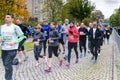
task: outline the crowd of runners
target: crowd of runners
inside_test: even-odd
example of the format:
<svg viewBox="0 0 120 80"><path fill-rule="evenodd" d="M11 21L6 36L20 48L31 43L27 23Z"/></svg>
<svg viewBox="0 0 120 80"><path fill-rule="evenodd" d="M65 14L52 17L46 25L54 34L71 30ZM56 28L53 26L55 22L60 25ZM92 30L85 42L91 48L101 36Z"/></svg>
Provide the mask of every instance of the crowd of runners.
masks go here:
<svg viewBox="0 0 120 80"><path fill-rule="evenodd" d="M75 63L77 63L79 62L79 58L86 57L87 55L87 53L91 53L92 57L91 56L91 60L94 60L94 64L97 64L97 58L99 54L100 56L101 47L105 42L105 38L107 42L108 45L109 43L110 36L112 32L112 29L109 27L103 27L103 26L98 24L95 22L91 23L90 21L89 26L87 26L83 23L81 23L78 27L78 25L76 26L74 21L70 21L67 19L66 18L63 24L61 23L63 22L58 22L56 25L54 22L50 22L50 24L46 21L44 21L43 25L39 23L35 26L35 32L33 37L34 47L34 51L33 49L35 59L36 61L35 67L36 65L36 67L40 65L40 63L39 58L43 58L46 60L47 64L45 70L45 71L50 72L51 72L52 62L52 56L53 54L58 58L59 62L58 62L60 67L61 65L62 67L63 59L67 60L66 61L66 65L69 69L70 65L71 55L72 49L74 49L76 57ZM26 36L19 44L18 51L19 51L19 55L22 54L26 55L24 60L28 59L27 58L26 54L24 50L24 46L22 45L26 39L27 36L25 34L25 32L29 32L27 28L25 30L25 26L22 26L22 22L19 18L17 21L18 26L23 30L24 36ZM19 58L19 62L21 62L21 55ZM86 44L88 40L88 45L86 45ZM42 54L42 50L43 48L43 52ZM62 56L63 54L63 58ZM47 48L49 49L46 49ZM79 50L81 51L78 51Z"/></svg>
<svg viewBox="0 0 120 80"><path fill-rule="evenodd" d="M94 64L97 64L97 59L99 54L100 56L101 46L104 44L109 44L110 40L110 36L112 32L112 28L108 27L105 27L95 22L91 23L90 21L89 26L87 26L83 23L79 24L81 25L76 25L74 21L70 21L67 18L62 25L62 22L58 22L56 25L54 22L50 22L50 24L46 21L44 21L43 25L39 23L35 26L35 32L33 37L34 47L33 51L36 62L35 67L39 66L40 64L39 58L43 58L46 60L47 64L45 70L47 72L51 72L52 65L53 55L57 57L59 62L58 63L59 67L60 65L61 67L64 60L66 61L66 67L70 68L70 64L72 53L73 55L72 51L73 49L76 56L76 57L75 63L77 64L78 63L80 58L85 57L86 57L88 53L91 53L92 57L91 56L91 60L94 60ZM0 31L0 40L2 48L2 58L3 64L5 68L5 79L8 80L12 80L12 70L13 72L12 64L17 64L15 59L14 59L18 51L19 56L18 58L18 62L21 63L22 61L22 57L24 57L24 61L26 61L28 58L24 48L24 42L28 39L28 35L26 35L26 33L30 33L29 29L23 24L21 19L17 19L16 22L16 26L13 22L12 24L13 18L14 17L10 14L7 14L5 18L5 24L1 26ZM88 41L88 45L86 44ZM42 50L43 48L43 52L42 54Z"/></svg>

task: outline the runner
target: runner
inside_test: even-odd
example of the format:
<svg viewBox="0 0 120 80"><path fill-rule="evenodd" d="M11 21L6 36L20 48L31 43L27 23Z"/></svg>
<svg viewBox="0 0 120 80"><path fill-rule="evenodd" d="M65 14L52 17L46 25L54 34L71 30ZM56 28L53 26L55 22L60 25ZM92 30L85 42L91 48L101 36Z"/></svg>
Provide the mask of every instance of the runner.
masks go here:
<svg viewBox="0 0 120 80"><path fill-rule="evenodd" d="M65 46L65 51L64 58L66 61L68 54L68 28L70 27L69 20L67 19L65 19L65 22L63 26L63 39Z"/></svg>
<svg viewBox="0 0 120 80"><path fill-rule="evenodd" d="M78 63L78 57L77 44L79 36L79 33L77 29L74 24L74 22L70 22L70 28L68 28L68 61L66 65L69 69L70 64L71 54L72 47L73 48L74 48L75 53L76 55L76 59L75 63Z"/></svg>
<svg viewBox="0 0 120 80"><path fill-rule="evenodd" d="M59 22L56 26L57 31L58 29L59 37L60 37L59 40L59 45L58 52L61 53L61 51L64 55L65 51L65 47L63 39L63 29L61 23ZM60 48L60 44L62 44L63 52L62 52Z"/></svg>
<svg viewBox="0 0 120 80"><path fill-rule="evenodd" d="M85 25L83 24L85 23L81 23L81 25L78 31L80 33L79 40L79 48L81 53L80 56L81 59L83 55L82 54L84 48L84 57L86 57L86 38L88 34L88 30L87 30Z"/></svg>
<svg viewBox="0 0 120 80"><path fill-rule="evenodd" d="M21 64L22 60L22 55L24 55L24 61L26 61L28 57L26 54L26 52L24 48L24 43L28 37L28 35L26 35L26 31L27 33L31 33L30 32L27 27L23 24L22 25L22 20L21 19L17 19L16 22L17 24L21 29L24 34L25 38L19 43L18 52L19 50L18 54L19 52L19 61Z"/></svg>
<svg viewBox="0 0 120 80"><path fill-rule="evenodd" d="M16 25L12 23L13 19L14 18L12 14L7 14L5 17L5 24L0 27L0 42L2 42L1 47L2 45L2 58L3 64L5 68L5 80L13 80L12 76L13 74L13 69L12 64L13 60L15 57L16 56L19 42L23 40L24 38L24 37L23 33L19 27L19 26Z"/></svg>
<svg viewBox="0 0 120 80"><path fill-rule="evenodd" d="M91 43L91 50L92 56L91 60L95 60L94 63L95 64L97 64L98 50L99 44L99 40L101 36L101 32L100 31L97 27L97 25L96 21L93 25L93 29L92 27L89 31L89 36Z"/></svg>
<svg viewBox="0 0 120 80"><path fill-rule="evenodd" d="M44 25L43 28L44 32L45 40L43 43L44 55L45 57L46 55L46 50L47 46L45 45L47 45L47 41L49 37L49 34L50 26L49 26L47 21L44 21Z"/></svg>
<svg viewBox="0 0 120 80"><path fill-rule="evenodd" d="M88 53L92 53L90 52L91 50L91 42L89 37L89 33L88 35ZM89 31L93 26L92 22L91 24L90 22L89 25L87 28L88 32L89 32Z"/></svg>
<svg viewBox="0 0 120 80"><path fill-rule="evenodd" d="M42 48L42 43L45 39L43 33L41 32L41 28L40 24L38 24L35 29L36 29L36 33L34 35L34 40L33 38L34 46L34 55L37 62L35 66L36 66L36 67L40 65L39 58L40 56L41 58L44 57L40 55Z"/></svg>
<svg viewBox="0 0 120 80"><path fill-rule="evenodd" d="M106 34L107 44L109 44L110 40L110 38L111 32L109 27L107 27L106 30Z"/></svg>
<svg viewBox="0 0 120 80"><path fill-rule="evenodd" d="M99 40L99 44L98 51L98 55L100 55L101 49L102 44L103 45L104 38L104 34L105 30L103 29L101 25L98 25L98 29L100 30L101 34L101 36Z"/></svg>
<svg viewBox="0 0 120 80"><path fill-rule="evenodd" d="M49 37L48 42L49 42L48 45L48 60L47 64L48 62L47 67L45 70L47 72L51 72L52 60L52 54L54 53L55 56L58 57L59 62L59 66L63 65L62 64L62 57L61 57L59 53L58 55L58 48L59 44L58 39L59 41L59 36L57 30L56 31L54 22L51 22L50 25Z"/></svg>

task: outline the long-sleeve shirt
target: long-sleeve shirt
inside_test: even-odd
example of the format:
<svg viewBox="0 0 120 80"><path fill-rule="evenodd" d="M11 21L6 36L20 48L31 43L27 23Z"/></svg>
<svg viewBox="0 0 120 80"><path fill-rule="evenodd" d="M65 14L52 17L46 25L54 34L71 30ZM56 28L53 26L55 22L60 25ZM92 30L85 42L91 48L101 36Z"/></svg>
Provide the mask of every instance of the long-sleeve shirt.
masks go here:
<svg viewBox="0 0 120 80"><path fill-rule="evenodd" d="M24 36L28 37L26 36L28 36L26 33L30 34L30 32L28 28L23 24L19 24L18 26L19 26L24 34Z"/></svg>
<svg viewBox="0 0 120 80"><path fill-rule="evenodd" d="M79 34L79 33L76 27L74 26L70 28L68 28L68 42L74 43L78 42ZM71 30L72 34L70 32Z"/></svg>
<svg viewBox="0 0 120 80"><path fill-rule="evenodd" d="M58 25L58 28L57 28L60 39L63 39L63 32L62 34L63 30L62 26Z"/></svg>
<svg viewBox="0 0 120 80"><path fill-rule="evenodd" d="M78 32L83 32L84 34L85 35L80 35L79 40L86 40L86 36L88 35L88 30L85 28L79 28Z"/></svg>
<svg viewBox="0 0 120 80"><path fill-rule="evenodd" d="M52 41L53 39L53 42L49 42L48 46L58 46L59 44L58 40L59 38L58 31L55 29L50 29L49 33L49 37Z"/></svg>
<svg viewBox="0 0 120 80"><path fill-rule="evenodd" d="M48 25L44 25L43 27L45 38L48 39L49 38L49 34L50 26Z"/></svg>
<svg viewBox="0 0 120 80"><path fill-rule="evenodd" d="M68 32L64 33L63 34L63 39L64 43L66 43L68 39ZM63 27L63 32L68 30L68 29L70 26L70 24L66 24L68 25L64 24Z"/></svg>
<svg viewBox="0 0 120 80"><path fill-rule="evenodd" d="M34 36L33 42L40 40L40 43L38 44L42 45L42 43L45 39L45 38L42 32L38 32L40 33L35 33Z"/></svg>

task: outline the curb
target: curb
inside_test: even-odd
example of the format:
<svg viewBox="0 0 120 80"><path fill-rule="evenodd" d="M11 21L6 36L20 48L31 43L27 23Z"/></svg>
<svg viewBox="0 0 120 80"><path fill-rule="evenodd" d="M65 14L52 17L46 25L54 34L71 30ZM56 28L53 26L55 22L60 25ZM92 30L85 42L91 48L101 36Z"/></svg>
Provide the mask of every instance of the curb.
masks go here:
<svg viewBox="0 0 120 80"><path fill-rule="evenodd" d="M112 80L117 80L117 67L115 61L115 56L116 58L115 51L115 45L114 43L112 47L113 51L112 53L113 53L112 57L113 55L112 60L112 65L113 63L112 68Z"/></svg>

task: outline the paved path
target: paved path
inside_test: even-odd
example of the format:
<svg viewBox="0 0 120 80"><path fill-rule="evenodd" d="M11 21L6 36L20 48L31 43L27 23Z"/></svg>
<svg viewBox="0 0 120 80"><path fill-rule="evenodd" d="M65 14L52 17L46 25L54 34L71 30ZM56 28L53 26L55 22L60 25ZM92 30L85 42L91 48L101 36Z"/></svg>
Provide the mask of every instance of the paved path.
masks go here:
<svg viewBox="0 0 120 80"><path fill-rule="evenodd" d="M28 61L24 62L20 65L18 66L14 66L14 79L17 80L117 80L112 78L114 78L113 73L114 64L113 55L113 41L114 39L112 38L110 43L109 45L105 44L102 48L102 50L101 54L98 59L98 64L94 65L93 63L94 62L90 60L91 56L90 54L87 54L87 57L83 57L82 59L79 59L79 63L77 64L75 64L75 56L73 51L72 53L72 57L71 62L70 69L66 68L65 63L67 62L65 61L63 62L63 66L61 67L58 66L58 62L57 58L54 57L53 61L52 72L50 73L46 73L44 70L44 69L46 66L45 60L40 58L41 64L39 67L35 67L35 60L33 55L33 51L31 51L27 52L27 53L29 57ZM0 70L1 74L0 76L0 80L4 80L4 71L1 60L0 61Z"/></svg>

